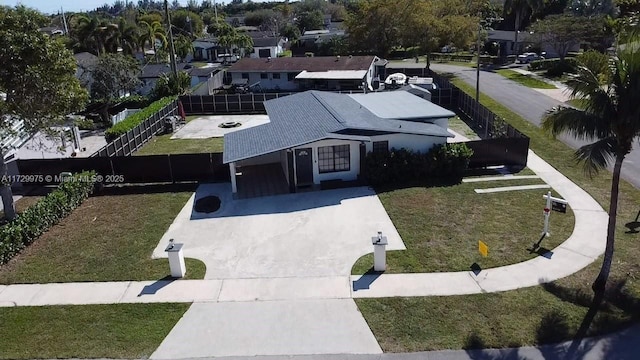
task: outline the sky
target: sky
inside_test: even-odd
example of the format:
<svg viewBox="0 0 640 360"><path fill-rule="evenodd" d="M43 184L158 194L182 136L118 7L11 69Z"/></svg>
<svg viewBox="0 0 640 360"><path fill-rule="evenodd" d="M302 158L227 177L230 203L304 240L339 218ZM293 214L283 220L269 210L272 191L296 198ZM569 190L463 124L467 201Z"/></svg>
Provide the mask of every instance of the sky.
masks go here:
<svg viewBox="0 0 640 360"><path fill-rule="evenodd" d="M111 0L0 0L0 4L9 6L13 6L20 4L36 9L44 13L58 13L62 7L65 11L78 12L92 10L106 3L111 4L115 1ZM216 0L216 3L221 4L230 2L230 0ZM179 0L181 4L186 5L188 0ZM272 1L274 0L253 0L256 2ZM128 0L136 3L137 3L137 0ZM170 4L173 0L169 0ZM198 0L199 4L202 0Z"/></svg>

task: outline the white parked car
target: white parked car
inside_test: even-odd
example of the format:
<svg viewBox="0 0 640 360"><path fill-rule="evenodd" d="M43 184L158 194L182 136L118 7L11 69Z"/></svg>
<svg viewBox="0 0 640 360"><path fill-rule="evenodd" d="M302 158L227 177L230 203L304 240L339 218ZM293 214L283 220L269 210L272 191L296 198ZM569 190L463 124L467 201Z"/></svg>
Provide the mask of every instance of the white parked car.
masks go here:
<svg viewBox="0 0 640 360"><path fill-rule="evenodd" d="M527 64L533 61L543 59L542 57L535 53L531 52L527 53L523 53L517 57L517 62L523 64Z"/></svg>

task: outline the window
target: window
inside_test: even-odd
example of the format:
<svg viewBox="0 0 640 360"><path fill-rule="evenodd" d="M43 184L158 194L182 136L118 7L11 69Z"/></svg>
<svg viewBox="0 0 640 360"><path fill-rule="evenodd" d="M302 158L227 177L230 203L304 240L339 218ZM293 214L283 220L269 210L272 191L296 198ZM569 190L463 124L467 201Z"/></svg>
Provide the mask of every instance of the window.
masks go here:
<svg viewBox="0 0 640 360"><path fill-rule="evenodd" d="M260 76L261 79L268 79L268 74L266 73L261 73Z"/></svg>
<svg viewBox="0 0 640 360"><path fill-rule="evenodd" d="M335 145L337 146L318 147L318 163L319 173L326 173L344 171L350 171L350 145Z"/></svg>
<svg viewBox="0 0 640 360"><path fill-rule="evenodd" d="M242 79L249 79L249 74L247 73L242 73L241 75Z"/></svg>
<svg viewBox="0 0 640 360"><path fill-rule="evenodd" d="M280 73L273 73L272 75L273 79L280 79Z"/></svg>
<svg viewBox="0 0 640 360"><path fill-rule="evenodd" d="M269 49L260 49L258 50L259 58L267 58L271 56L271 50Z"/></svg>
<svg viewBox="0 0 640 360"><path fill-rule="evenodd" d="M376 141L374 142L373 143L373 153L387 153L389 149L388 150L389 143L388 145L388 141Z"/></svg>
<svg viewBox="0 0 640 360"><path fill-rule="evenodd" d="M288 81L293 81L297 75L296 73L290 73L292 72L288 73L287 74Z"/></svg>

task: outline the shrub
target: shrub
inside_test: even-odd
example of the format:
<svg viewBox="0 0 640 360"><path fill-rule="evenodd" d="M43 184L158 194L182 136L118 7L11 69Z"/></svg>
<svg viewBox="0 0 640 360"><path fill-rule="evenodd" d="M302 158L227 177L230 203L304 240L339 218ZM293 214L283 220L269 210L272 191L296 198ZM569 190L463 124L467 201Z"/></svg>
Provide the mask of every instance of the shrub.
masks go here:
<svg viewBox="0 0 640 360"><path fill-rule="evenodd" d="M95 130L96 126L93 120L86 118L80 118L74 120L74 125L78 127L80 131L81 130Z"/></svg>
<svg viewBox="0 0 640 360"><path fill-rule="evenodd" d="M548 70L552 68L562 61L559 59L546 59L544 60L540 60L532 61L529 65L529 70L534 71L539 71ZM573 58L565 58L564 62L571 67L569 72L572 72L576 66L576 60Z"/></svg>
<svg viewBox="0 0 640 360"><path fill-rule="evenodd" d="M147 107L138 112L134 113L105 131L105 138L108 144L110 143L119 137L135 127L156 113L176 99L176 97L166 97L154 102Z"/></svg>
<svg viewBox="0 0 640 360"><path fill-rule="evenodd" d="M546 71L546 75L550 77L557 77L561 76L565 73L571 73L575 72L576 67L576 63L573 58L571 62L566 60L564 61L559 61Z"/></svg>
<svg viewBox="0 0 640 360"><path fill-rule="evenodd" d="M435 146L426 153L415 152L405 149L392 149L386 153L368 153L365 160L367 179L371 185L380 185L418 180L427 180L433 178L459 179L468 166L472 151L465 143L453 143Z"/></svg>
<svg viewBox="0 0 640 360"><path fill-rule="evenodd" d="M94 186L96 173L92 171L76 174L62 182L58 188L17 216L14 220L0 228L0 264L4 264L23 249L34 241L43 233L62 219L81 204L91 193Z"/></svg>

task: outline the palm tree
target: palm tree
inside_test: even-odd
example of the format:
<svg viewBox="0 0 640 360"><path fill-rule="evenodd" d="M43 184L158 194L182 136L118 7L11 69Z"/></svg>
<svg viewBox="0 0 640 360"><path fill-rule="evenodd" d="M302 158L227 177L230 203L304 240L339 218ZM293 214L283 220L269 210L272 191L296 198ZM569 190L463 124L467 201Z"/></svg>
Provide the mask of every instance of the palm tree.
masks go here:
<svg viewBox="0 0 640 360"><path fill-rule="evenodd" d="M596 295L603 296L610 271L614 252L615 232L621 167L626 155L631 151L633 143L640 135L640 61L640 37L636 35L624 48L619 47L615 58L610 60L610 66L605 71L610 83L604 86L598 81L598 70L588 64L579 66L577 76L567 82L572 97L582 99L585 106L584 110L564 107L552 109L543 120L543 128L555 135L566 131L577 138L595 141L578 149L575 154L577 160L584 163L585 170L591 177L613 160L614 162L611 188L608 226L604 259L600 272L592 287Z"/></svg>
<svg viewBox="0 0 640 360"><path fill-rule="evenodd" d="M519 53L518 42L518 32L522 27L523 24L530 19L533 13L541 9L544 5L544 0L505 0L504 7L507 14L515 14L515 24L514 28L515 34L515 42L516 55L520 54Z"/></svg>
<svg viewBox="0 0 640 360"><path fill-rule="evenodd" d="M127 55L133 55L139 47L138 43L140 39L139 30L135 24L128 23L125 18L120 17L117 26L117 30L109 40L106 45L108 52L113 53L118 52L119 48Z"/></svg>
<svg viewBox="0 0 640 360"><path fill-rule="evenodd" d="M140 39L140 43L143 49L146 42L148 42L150 47L154 50L154 54L156 62L158 61L157 52L156 41L159 40L161 41L163 47L166 47L167 43L166 33L161 23L157 21L154 21L150 23L146 21L140 21L140 25L142 28L142 34Z"/></svg>

